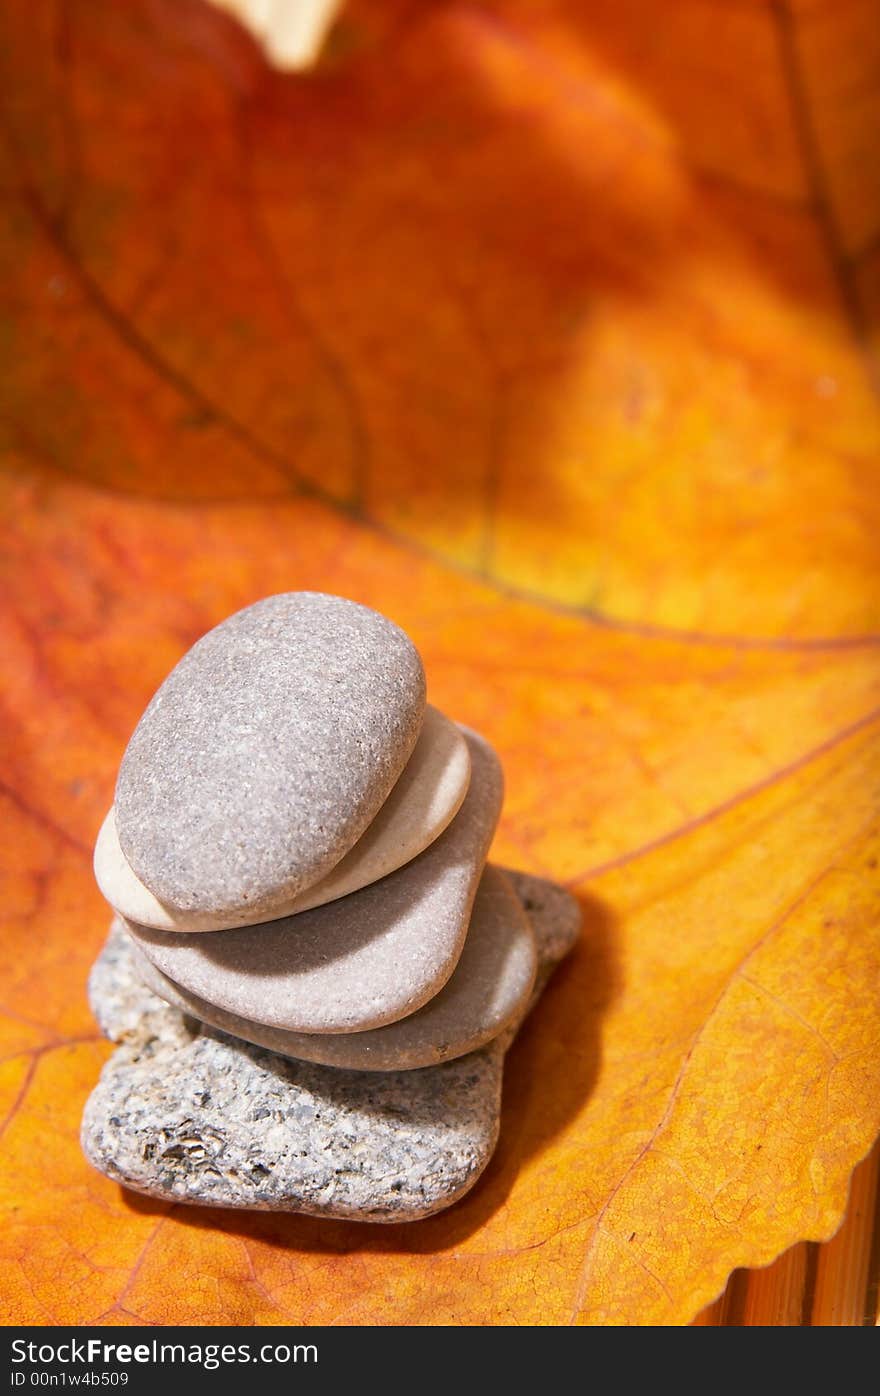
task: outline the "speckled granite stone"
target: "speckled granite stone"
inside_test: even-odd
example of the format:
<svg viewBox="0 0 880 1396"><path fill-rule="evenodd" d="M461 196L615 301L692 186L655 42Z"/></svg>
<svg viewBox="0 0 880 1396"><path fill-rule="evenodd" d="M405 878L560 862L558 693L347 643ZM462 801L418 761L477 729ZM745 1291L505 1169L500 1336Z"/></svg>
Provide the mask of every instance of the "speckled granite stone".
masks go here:
<svg viewBox="0 0 880 1396"><path fill-rule="evenodd" d="M450 823L466 794L471 773L468 746L458 726L428 705L418 740L407 764L378 813L349 853L323 878L273 911L276 918L328 903L385 876L410 861L432 843ZM94 855L94 872L99 888L112 907L125 919L157 929L188 932L220 930L265 919L251 909L231 917L209 912L185 911L167 906L139 881L123 854L117 838L114 812L111 808L99 832Z"/></svg>
<svg viewBox="0 0 880 1396"><path fill-rule="evenodd" d="M166 933L125 923L152 964L175 983L217 1007L249 1020L289 1031L313 1033L361 1031L381 1026L412 1013L437 993L452 974L463 946L473 903L502 804L503 781L498 758L482 737L463 729L470 753L472 776L465 801L447 830L414 860L382 880L327 905L259 925L205 934Z"/></svg>
<svg viewBox="0 0 880 1396"><path fill-rule="evenodd" d="M226 1013L185 990L157 970L134 943L135 969L146 985L173 1006L211 1026L287 1057L358 1070L409 1070L437 1064L472 1051L494 1038L521 1010L532 989L536 972L536 946L531 924L505 873L491 866L484 871L476 897L464 949L455 970L443 989L417 1012L388 1025L365 1032L345 1034L309 1034L285 1032Z"/></svg>
<svg viewBox="0 0 880 1396"><path fill-rule="evenodd" d="M104 1033L121 1044L108 1063L84 1110L82 1146L94 1166L119 1183L164 1200L215 1206L290 1211L360 1221L397 1222L425 1218L456 1201L472 1187L490 1159L498 1136L503 1058L518 1025L517 1020L489 1045L453 1061L415 1071L357 1072L291 1061L198 1025L154 996L135 976L129 938L115 930L95 965L90 982L91 1004ZM509 875L533 923L539 954L539 973L528 1008L534 1004L554 965L574 945L579 923L578 904L560 887L520 873Z"/></svg>
<svg viewBox="0 0 880 1396"><path fill-rule="evenodd" d="M129 741L118 775L114 808L119 845L136 876L159 900L176 909L229 916L274 914L274 909L323 877L346 855L376 815L408 761L420 732L425 705L425 679L420 657L406 634L379 613L340 597L298 591L268 597L228 618L198 641L179 662L152 699Z"/></svg>

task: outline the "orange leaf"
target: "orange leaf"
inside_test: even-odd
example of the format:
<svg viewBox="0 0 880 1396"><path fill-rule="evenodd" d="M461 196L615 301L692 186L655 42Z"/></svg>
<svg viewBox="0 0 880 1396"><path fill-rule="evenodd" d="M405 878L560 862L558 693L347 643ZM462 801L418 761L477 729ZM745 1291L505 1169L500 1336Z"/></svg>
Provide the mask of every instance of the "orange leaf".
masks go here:
<svg viewBox="0 0 880 1396"><path fill-rule="evenodd" d="M10 833L3 901L9 973L0 1020L0 1195L9 1218L0 1240L3 1311L13 1323L687 1323L737 1267L764 1264L797 1240L829 1237L842 1217L849 1175L880 1129L878 881L878 409L867 356L880 199L865 176L877 121L877 36L868 3L671 7L661 40L645 3L349 4L317 70L275 73L232 20L192 0L33 4L1 18L6 364L0 394L5 459L3 804ZM88 1168L77 1144L80 1110L106 1055L85 1003L85 979L109 920L90 873L90 852L129 732L153 689L198 634L259 595L297 587L339 591L393 615L423 650L432 701L497 744L509 786L494 857L567 881L582 897L585 932L508 1058L501 1146L486 1175L465 1201L426 1223L382 1228L161 1206L127 1195Z"/></svg>

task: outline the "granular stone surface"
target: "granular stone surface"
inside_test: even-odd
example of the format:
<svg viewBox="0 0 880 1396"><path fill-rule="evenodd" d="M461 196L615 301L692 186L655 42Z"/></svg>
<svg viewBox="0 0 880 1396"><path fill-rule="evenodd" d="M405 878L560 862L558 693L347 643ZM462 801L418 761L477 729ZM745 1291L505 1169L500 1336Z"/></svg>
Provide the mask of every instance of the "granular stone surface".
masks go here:
<svg viewBox="0 0 880 1396"><path fill-rule="evenodd" d="M457 812L467 792L470 775L470 755L459 726L428 705L417 744L395 785L369 826L348 853L324 877L274 910L276 918L328 903L385 876L417 856L443 832ZM112 907L125 919L160 930L190 932L219 930L257 922L266 918L253 908L228 915L203 911L175 909L160 901L137 877L124 856L116 832L114 809L108 811L95 845L94 872L99 888Z"/></svg>
<svg viewBox="0 0 880 1396"><path fill-rule="evenodd" d="M415 1071L361 1072L291 1061L197 1024L143 987L133 968L131 941L115 929L92 971L90 1001L102 1030L120 1045L105 1067L84 1111L81 1143L96 1168L126 1186L160 1199L182 1203L282 1211L374 1222L398 1222L428 1217L459 1199L473 1186L491 1157L498 1136L503 1058L518 1025L518 1019L489 1045L453 1061ZM540 968L529 1006L533 1005L553 967L574 944L580 923L577 903L561 887L514 871L509 878L533 922Z"/></svg>
<svg viewBox="0 0 880 1396"><path fill-rule="evenodd" d="M225 1012L186 991L158 971L134 944L136 971L150 989L186 1014L235 1036L293 1058L359 1070L416 1069L464 1055L494 1038L522 1008L533 987L536 973L536 946L531 924L505 873L488 865L478 888L464 948L455 970L443 989L413 1014L386 1026L359 1033L311 1034L284 1032Z"/></svg>
<svg viewBox="0 0 880 1396"><path fill-rule="evenodd" d="M353 1032L379 1027L412 1013L440 990L452 974L463 947L473 903L501 808L504 782L497 756L481 736L462 728L469 748L472 775L466 799L447 830L415 859L388 876L341 899L309 911L252 926L206 934L167 933L125 923L148 959L167 977L205 1001L242 1018L289 1031L313 1033Z"/></svg>
<svg viewBox="0 0 880 1396"><path fill-rule="evenodd" d="M341 597L297 591L268 597L226 619L191 647L155 694L131 737L119 770L114 809L119 845L135 876L161 901L178 910L230 916L265 916L328 873L349 851L377 814L409 759L419 735L425 707L425 677L419 654L405 633L379 613Z"/></svg>

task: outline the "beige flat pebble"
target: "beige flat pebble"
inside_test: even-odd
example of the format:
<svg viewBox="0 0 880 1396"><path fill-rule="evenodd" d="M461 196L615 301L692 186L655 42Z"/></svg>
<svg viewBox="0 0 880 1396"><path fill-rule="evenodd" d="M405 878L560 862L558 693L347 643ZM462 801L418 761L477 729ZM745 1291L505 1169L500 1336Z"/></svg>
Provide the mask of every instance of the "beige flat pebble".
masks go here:
<svg viewBox="0 0 880 1396"><path fill-rule="evenodd" d="M134 730L120 764L113 807L120 847L137 878L168 906L233 919L268 919L278 907L327 875L356 844L385 802L416 746L425 710L425 677L419 653L402 630L376 611L341 597L307 591L269 596L231 616L197 641L162 683Z"/></svg>
<svg viewBox="0 0 880 1396"><path fill-rule="evenodd" d="M535 941L531 926L508 878L497 868L487 867L480 882L462 955L451 978L434 998L406 1018L373 1030L349 1034L307 1034L287 1032L248 1021L217 1008L174 984L134 946L136 970L147 987L182 1012L226 1033L291 1058L356 1070L406 1070L431 1066L475 1050L498 1035L519 1013L533 989L537 963Z"/></svg>
<svg viewBox="0 0 880 1396"><path fill-rule="evenodd" d="M414 1012L441 990L452 973L462 951L473 904L501 807L504 782L497 756L480 736L462 728L469 749L472 773L468 793L455 819L432 845L403 868L349 896L298 915L207 935L164 932L124 923L149 960L175 983L204 1000L240 1017L292 1032L341 1033L377 1028Z"/></svg>
<svg viewBox="0 0 880 1396"><path fill-rule="evenodd" d="M446 828L459 809L467 791L470 775L470 759L467 744L458 727L430 705L426 710L421 733L409 761L372 823L347 855L324 878L272 912L276 919L321 905L351 893L395 871L427 848ZM187 911L166 906L139 880L125 858L118 840L112 808L99 831L94 854L94 872L99 888L114 910L127 920L158 929L177 932L211 931L254 924L267 918L252 911L231 918L208 912Z"/></svg>

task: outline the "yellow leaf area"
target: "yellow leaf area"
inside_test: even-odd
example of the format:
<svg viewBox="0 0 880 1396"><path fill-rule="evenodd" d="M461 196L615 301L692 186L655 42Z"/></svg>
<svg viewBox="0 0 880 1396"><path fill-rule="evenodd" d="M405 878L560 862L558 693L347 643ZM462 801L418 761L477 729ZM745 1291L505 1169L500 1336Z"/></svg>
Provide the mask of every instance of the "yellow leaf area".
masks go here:
<svg viewBox="0 0 880 1396"><path fill-rule="evenodd" d="M715 1297L734 1267L763 1265L797 1240L827 1238L842 1218L849 1176L880 1130L880 948L877 871L880 653L877 458L880 418L867 355L876 289L880 195L868 178L877 122L877 29L868 3L683 0L662 19L646 3L348 3L314 72L274 73L234 21L193 0L35 2L0 15L1 200L3 540L0 590L5 983L0 1020L0 1303L7 1321L40 1323L683 1324ZM108 924L89 858L132 725L171 666L204 630L261 595L297 587L333 591L374 606L402 624L423 652L432 703L491 739L504 762L508 794L492 857L568 883L582 901L583 935L508 1055L500 1148L472 1194L434 1220L386 1227L164 1206L124 1193L87 1166L77 1143L81 1109L107 1054L86 1006L85 981Z"/></svg>
<svg viewBox="0 0 880 1396"><path fill-rule="evenodd" d="M2 1198L9 1219L0 1244L4 1311L22 1321L410 1323L685 1323L719 1291L733 1266L764 1263L798 1238L828 1236L842 1217L849 1174L880 1126L877 899L877 647L765 647L651 640L512 600L315 503L190 506L124 498L25 474L7 488L13 560L7 578L4 786L11 850L3 899L9 970L4 996ZM504 763L509 793L492 857L568 881L582 900L583 937L508 1057L500 1149L475 1191L449 1211L423 1223L377 1227L277 1216L190 1210L137 1201L92 1171L78 1151L78 1117L103 1057L85 1001L84 982L109 918L91 877L88 849L110 797L119 755L143 704L179 652L221 616L271 591L327 586L388 613L411 633L425 659L432 702L491 737Z"/></svg>

